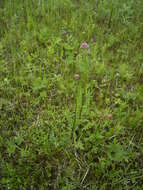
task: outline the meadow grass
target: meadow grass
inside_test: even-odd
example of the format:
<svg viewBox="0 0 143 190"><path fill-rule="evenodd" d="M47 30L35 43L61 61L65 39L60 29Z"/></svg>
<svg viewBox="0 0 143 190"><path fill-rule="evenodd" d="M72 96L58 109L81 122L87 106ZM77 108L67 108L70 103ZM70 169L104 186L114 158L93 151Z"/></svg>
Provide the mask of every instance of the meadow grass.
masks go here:
<svg viewBox="0 0 143 190"><path fill-rule="evenodd" d="M143 190L143 185L143 36L143 0L84 0L0 0L0 7L0 161L0 189L5 190L108 190ZM86 42L87 46L82 45Z"/></svg>

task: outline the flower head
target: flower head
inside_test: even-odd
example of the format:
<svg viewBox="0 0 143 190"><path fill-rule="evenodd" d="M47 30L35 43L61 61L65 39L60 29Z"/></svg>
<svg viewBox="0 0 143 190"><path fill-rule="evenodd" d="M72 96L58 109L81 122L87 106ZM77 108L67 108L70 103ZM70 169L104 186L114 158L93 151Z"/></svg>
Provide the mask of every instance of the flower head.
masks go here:
<svg viewBox="0 0 143 190"><path fill-rule="evenodd" d="M80 78L80 76L77 72L74 76L75 81L76 80L79 80Z"/></svg>
<svg viewBox="0 0 143 190"><path fill-rule="evenodd" d="M83 42L80 47L80 48L85 49L89 48L88 47L88 44L85 42Z"/></svg>

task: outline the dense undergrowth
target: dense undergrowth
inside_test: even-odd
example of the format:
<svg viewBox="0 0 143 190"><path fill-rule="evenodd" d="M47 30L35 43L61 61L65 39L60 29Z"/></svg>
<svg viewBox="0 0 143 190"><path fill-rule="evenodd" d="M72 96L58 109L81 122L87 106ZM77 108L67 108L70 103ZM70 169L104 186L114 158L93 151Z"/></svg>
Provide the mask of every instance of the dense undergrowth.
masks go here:
<svg viewBox="0 0 143 190"><path fill-rule="evenodd" d="M125 0L40 0L28 0L20 1L0 0L0 162L0 190L7 190L96 190L143 190L143 185L143 0ZM81 44L85 41L89 44L87 49L82 49Z"/></svg>

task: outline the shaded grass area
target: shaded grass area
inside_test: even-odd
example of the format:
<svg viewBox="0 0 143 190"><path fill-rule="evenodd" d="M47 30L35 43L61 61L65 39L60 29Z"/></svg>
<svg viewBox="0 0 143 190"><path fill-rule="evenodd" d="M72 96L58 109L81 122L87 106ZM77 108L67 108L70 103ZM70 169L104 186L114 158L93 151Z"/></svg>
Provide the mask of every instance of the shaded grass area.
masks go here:
<svg viewBox="0 0 143 190"><path fill-rule="evenodd" d="M92 0L88 1L76 0L37 0L13 1L1 0L0 5L0 151L0 189L40 190L76 190L80 189L93 190L99 189L104 190L120 190L124 189L143 190L143 177L143 67L143 10L143 2L130 0L102 1ZM82 49L81 45L85 40L88 44L88 49Z"/></svg>

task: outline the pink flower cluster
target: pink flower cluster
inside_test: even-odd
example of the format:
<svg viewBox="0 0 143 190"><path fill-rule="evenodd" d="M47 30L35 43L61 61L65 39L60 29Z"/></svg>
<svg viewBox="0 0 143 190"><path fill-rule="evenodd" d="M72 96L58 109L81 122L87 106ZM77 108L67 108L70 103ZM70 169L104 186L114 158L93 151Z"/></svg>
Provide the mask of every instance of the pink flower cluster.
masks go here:
<svg viewBox="0 0 143 190"><path fill-rule="evenodd" d="M80 47L82 49L87 49L88 48L88 44L85 42L83 42Z"/></svg>

